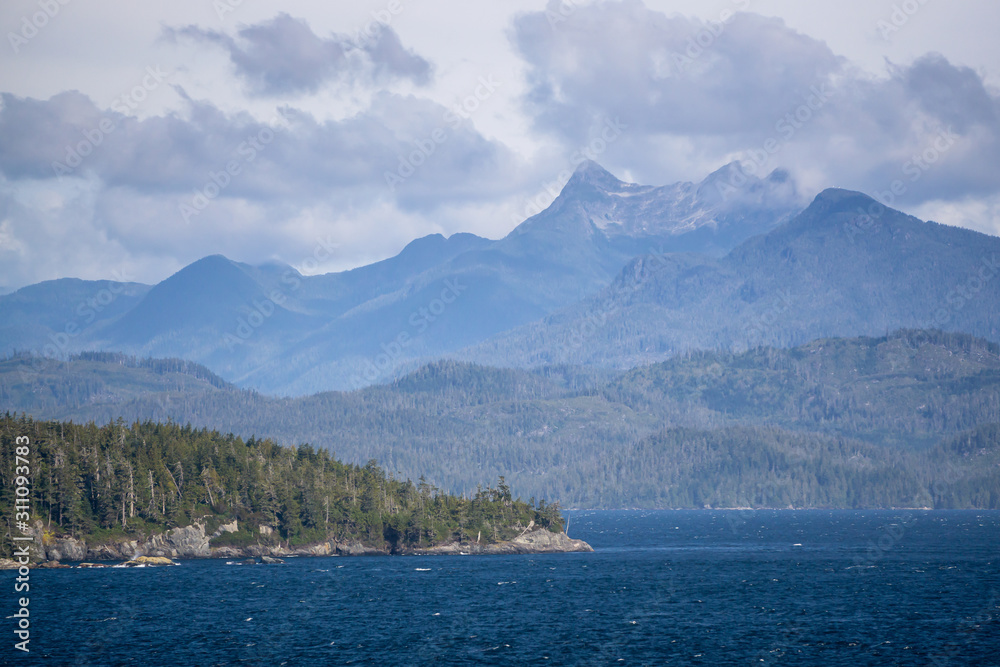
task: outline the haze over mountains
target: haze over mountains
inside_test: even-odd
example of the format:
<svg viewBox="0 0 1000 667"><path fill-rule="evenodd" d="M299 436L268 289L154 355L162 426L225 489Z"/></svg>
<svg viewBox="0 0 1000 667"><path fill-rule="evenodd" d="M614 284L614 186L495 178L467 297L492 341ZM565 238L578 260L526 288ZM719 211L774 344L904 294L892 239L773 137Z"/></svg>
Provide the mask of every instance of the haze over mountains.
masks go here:
<svg viewBox="0 0 1000 667"><path fill-rule="evenodd" d="M287 265L248 266L217 255L201 259L155 286L109 282L49 281L1 297L0 351L31 350L60 354L85 350L119 351L146 357L177 357L199 362L233 383L272 394L299 395L330 389L350 389L392 379L431 360L448 356L503 367L567 363L626 369L694 349L744 349L758 345L788 346L827 336L879 335L903 327L961 331L1000 341L1000 280L996 280L1000 238L925 222L885 208L859 193L827 189L807 206L788 175L780 171L741 183L737 165L727 165L698 184L682 183L659 187L623 183L593 162L582 163L553 204L496 242L469 234L434 235L413 241L394 258L342 273L306 277Z"/></svg>
<svg viewBox="0 0 1000 667"><path fill-rule="evenodd" d="M505 333L462 353L463 358L494 365L529 366L552 363L589 364L625 368L664 359L680 352L699 349L743 349L763 345L786 347L829 336L878 336L902 328L939 329L968 332L996 342L1000 336L1000 238L923 221L882 206L864 194L830 188L820 194L805 211L766 234L748 240L720 259L684 253L638 257L602 292L533 323Z"/></svg>
<svg viewBox="0 0 1000 667"><path fill-rule="evenodd" d="M234 387L200 366L175 360L139 360L111 354L90 354L67 362L21 357L0 361L0 402L8 409L46 419L88 422L166 420L292 444L308 442L360 466L372 458L401 478L421 477L452 492L467 493L501 475L525 497L556 499L571 507L732 507L1000 507L1000 346L963 334L909 331L882 338L824 339L788 350L761 348L739 354L701 353L613 374L564 365L534 370L498 369L450 361L434 362L392 383L350 392L329 392L297 398L274 398Z"/></svg>
<svg viewBox="0 0 1000 667"><path fill-rule="evenodd" d="M552 204L497 241L466 234L417 238L393 258L341 273L307 276L282 263L251 266L216 255L203 258L154 286L66 279L33 285L1 298L0 344L5 352L40 350L54 356L94 349L67 362L20 353L0 363L0 399L4 408L65 421L170 420L292 443L311 442L359 465L373 458L402 477L424 475L443 488L464 494L502 474L524 493L579 506L1000 507L1000 347L1000 238L914 219L856 192L828 188L806 203L783 171L741 183L739 167L729 164L701 182L654 187L622 182L591 161L581 165Z"/></svg>
<svg viewBox="0 0 1000 667"><path fill-rule="evenodd" d="M216 255L198 261L150 289L137 284L115 292L112 304L95 316L81 317L89 286L96 294L107 285L43 283L0 298L0 308L17 314L19 325L3 331L2 350L41 349L43 344L57 344L55 351L63 353L87 349L119 350L146 356L185 358L203 363L230 380L273 393L299 394L325 389L354 387L390 379L397 371L480 342L493 335L527 323L595 293L606 286L634 256L647 252L695 251L716 256L791 216L802 204L786 173L777 171L765 179L749 179L740 190L719 188L736 167L728 164L700 184L682 183L657 188L623 183L591 161L582 163L553 204L496 242L468 234L434 235L413 241L395 257L348 272L306 277L286 265L247 266ZM78 321L74 334L59 336L66 322Z"/></svg>

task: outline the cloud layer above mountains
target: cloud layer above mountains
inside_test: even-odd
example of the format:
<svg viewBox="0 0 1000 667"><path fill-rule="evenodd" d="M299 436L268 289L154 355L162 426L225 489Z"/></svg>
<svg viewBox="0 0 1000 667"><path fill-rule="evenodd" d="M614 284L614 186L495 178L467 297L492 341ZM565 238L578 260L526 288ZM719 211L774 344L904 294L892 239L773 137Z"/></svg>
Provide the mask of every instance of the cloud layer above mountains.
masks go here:
<svg viewBox="0 0 1000 667"><path fill-rule="evenodd" d="M10 91L0 97L0 289L62 276L107 277L114 271L152 283L198 257L218 252L245 262L279 259L299 266L318 244L336 243L341 252L325 269L346 268L392 254L412 238L435 232L469 231L496 237L508 232L533 202L552 197L552 179L584 157L595 159L622 177L658 184L674 180L697 180L734 158L759 175L785 167L809 195L834 184L883 196L898 207L989 232L1000 232L1000 97L983 73L932 51L874 72L776 17L726 11L698 18L666 13L637 0L572 3L555 1L516 12L490 29L505 33L505 52L448 51L448 15L407 24L403 5L390 3L358 26L330 28L330 14L272 15L245 22L160 22L149 47L175 63L145 67L127 96L106 104L82 82L41 98ZM18 49L14 65L42 57L45 33ZM148 111L141 102L152 94L169 97L165 110ZM218 76L218 95L203 85ZM609 122L623 128L608 139Z"/></svg>
<svg viewBox="0 0 1000 667"><path fill-rule="evenodd" d="M529 70L525 105L539 131L557 135L569 146L585 143L605 117L621 118L631 128L613 154L616 162L624 163L628 154L640 169L664 160L663 151L680 148L711 163L728 154L770 168L780 164L809 179L812 186L837 185L879 193L899 178L910 184L919 170L919 187L913 185L904 203L992 195L1000 188L1000 99L971 68L954 66L943 55L930 53L907 65L889 65L885 75L877 78L859 70L824 43L790 29L779 19L744 13L721 13L718 20L704 22L650 10L637 0L584 6L563 17L557 2L550 3L548 12L523 15L516 20L513 39ZM778 145L765 151L769 139Z"/></svg>

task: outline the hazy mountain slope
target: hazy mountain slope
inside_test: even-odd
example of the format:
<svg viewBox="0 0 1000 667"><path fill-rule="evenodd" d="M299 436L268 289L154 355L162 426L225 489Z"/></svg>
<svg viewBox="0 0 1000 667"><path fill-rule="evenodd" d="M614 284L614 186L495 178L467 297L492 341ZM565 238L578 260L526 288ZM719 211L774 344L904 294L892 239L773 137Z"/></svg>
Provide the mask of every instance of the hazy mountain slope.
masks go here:
<svg viewBox="0 0 1000 667"><path fill-rule="evenodd" d="M414 277L443 263L460 254L490 246L493 241L467 233L458 233L446 238L440 234L432 234L412 241L395 256L372 264L341 272L312 276L302 282L300 294L295 295L326 316L337 316L359 305L385 294L390 294L406 286Z"/></svg>
<svg viewBox="0 0 1000 667"><path fill-rule="evenodd" d="M908 448L937 442L941 434L973 429L983 423L1000 422L1000 346L967 335L920 331L902 331L885 338L820 339L788 350L758 348L741 353L704 353L679 357L659 364L633 369L600 391L611 402L628 404L635 410L655 410L658 405L670 402L693 402L731 421L761 425L778 425L793 430L819 431Z"/></svg>
<svg viewBox="0 0 1000 667"><path fill-rule="evenodd" d="M137 304L149 290L149 286L134 282L92 281L66 278L34 284L0 297L0 353L9 353L18 350L44 352L49 355L66 353L79 350L80 341L89 339L108 322L115 320Z"/></svg>
<svg viewBox="0 0 1000 667"><path fill-rule="evenodd" d="M595 163L587 161L580 166L551 206L524 222L503 239L459 254L411 279L404 287L351 309L245 382L253 386L272 386L276 377L286 393L298 394L324 387L352 388L387 379L426 360L442 356L538 318L599 291L636 255L652 251L672 252L691 248L708 253L721 251L790 217L801 206L793 183L779 171L764 180L754 179L736 194L724 199L717 184L728 177L732 164L709 176L702 184L681 183L659 188L623 183Z"/></svg>
<svg viewBox="0 0 1000 667"><path fill-rule="evenodd" d="M442 487L462 491L502 473L530 495L566 498L578 503L659 502L667 497L651 493L657 475L704 468L697 462L709 453L682 448L686 463L653 453L647 439L667 431L686 429L705 434L696 441L745 453L754 441L764 448L827 448L846 459L861 451L860 465L868 460L891 467L894 455L918 463L960 435L1000 422L1000 347L966 335L903 331L888 338L821 340L790 350L756 350L737 355L716 353L679 358L603 380L568 368L548 368L542 373L487 368L452 362L438 362L390 384L349 393L330 392L294 399L274 399L214 381L208 371L190 366L186 382L173 362L132 362L114 358L100 366L92 359L50 365L23 358L0 362L0 409L26 411L37 418L109 421L116 418L174 420L246 435L269 436L288 443L308 442L331 449L347 461L362 463L374 457L390 470L411 476L423 474ZM596 495L597 481L615 472L614 495ZM748 441L738 447L714 432L724 427ZM609 468L610 462L634 456L637 463L626 469ZM726 475L738 475L741 461L735 460ZM934 456L957 457L953 448ZM914 467L908 480L922 479Z"/></svg>
<svg viewBox="0 0 1000 667"><path fill-rule="evenodd" d="M148 291L132 308L122 308L74 342L69 351L96 349L154 356L176 356L206 364L233 382L275 393L302 394L324 389L357 387L391 379L427 360L443 356L539 318L600 291L638 254L688 249L717 254L756 233L772 228L801 207L793 183L780 171L763 180L752 179L743 189L730 194L719 188L734 166L726 166L700 184L682 183L661 187L625 184L592 162L582 163L553 204L496 242L469 234L433 235L412 242L395 257L350 271L319 276L303 276L290 267L272 264L254 268L216 255L197 261ZM44 339L55 316L29 312L23 323L28 341ZM26 305L44 310L44 302Z"/></svg>
<svg viewBox="0 0 1000 667"><path fill-rule="evenodd" d="M632 261L612 284L598 295L461 353L459 357L485 364L528 366L553 362L628 367L663 359L686 349L743 349L757 345L791 346L818 337L880 334L903 327L930 327L969 332L997 342L1000 334L1000 238L919 220L888 208L871 223L859 222L859 213L878 205L864 194L827 189L803 213L768 234L752 238L719 260L693 255L645 256Z"/></svg>
<svg viewBox="0 0 1000 667"><path fill-rule="evenodd" d="M91 341L91 349L117 351L121 350L146 356L166 356L184 358L208 365L222 374L233 377L255 357L269 349L276 351L275 335L286 337L286 344L294 343L294 332L310 325L310 314L302 312L291 298L274 299L276 285L281 282L279 266L259 268L233 262L219 254L191 264L149 290L141 302L104 329L101 337Z"/></svg>

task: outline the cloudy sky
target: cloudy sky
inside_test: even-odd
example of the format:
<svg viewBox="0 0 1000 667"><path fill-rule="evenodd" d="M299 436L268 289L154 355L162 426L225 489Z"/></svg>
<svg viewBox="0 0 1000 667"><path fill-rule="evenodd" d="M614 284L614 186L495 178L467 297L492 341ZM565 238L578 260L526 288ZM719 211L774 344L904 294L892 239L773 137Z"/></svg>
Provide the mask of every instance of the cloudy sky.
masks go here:
<svg viewBox="0 0 1000 667"><path fill-rule="evenodd" d="M60 277L121 278L154 283L204 255L219 253L244 262L284 261L306 272L341 270L390 256L419 235L467 231L497 239L550 199L581 156L593 157L622 179L649 184L695 181L734 159L759 173L786 167L809 196L830 185L862 190L923 218L998 234L1000 227L1000 3L990 0L846 0L835 4L792 0L642 0L565 2L537 0L380 0L333 3L323 1L201 0L143 3L120 0L5 0L0 12L0 290Z"/></svg>

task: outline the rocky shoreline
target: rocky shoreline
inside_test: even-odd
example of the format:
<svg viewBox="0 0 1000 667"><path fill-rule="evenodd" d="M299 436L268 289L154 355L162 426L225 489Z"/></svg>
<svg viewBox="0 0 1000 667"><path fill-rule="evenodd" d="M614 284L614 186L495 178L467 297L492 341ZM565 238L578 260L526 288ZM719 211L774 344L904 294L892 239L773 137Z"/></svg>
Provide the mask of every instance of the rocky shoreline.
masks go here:
<svg viewBox="0 0 1000 667"><path fill-rule="evenodd" d="M261 562L287 557L310 556L418 555L471 555L593 552L592 548L584 541L571 539L563 533L553 533L545 529L529 529L511 540L493 544L473 542L454 542L427 548L395 550L368 546L357 541L340 542L333 540L296 547L278 545L258 544L243 547L211 547L211 540L227 532L238 532L236 520L210 533L206 532L206 524L198 523L154 535L146 540L123 540L110 543L89 544L83 539L46 535L42 523L37 521L30 531L34 539L31 544L32 567L59 567L60 562L111 561L136 562L138 558L187 559L217 558L226 559L256 559ZM7 564L0 562L0 570Z"/></svg>
<svg viewBox="0 0 1000 667"><path fill-rule="evenodd" d="M494 544L464 543L453 543L427 548L410 550L405 553L413 555L486 555L509 554L530 554L584 552L593 552L593 548L582 540L571 539L563 532L553 533L545 529L537 529L523 534L511 540Z"/></svg>

